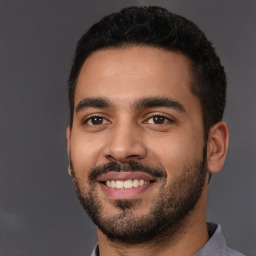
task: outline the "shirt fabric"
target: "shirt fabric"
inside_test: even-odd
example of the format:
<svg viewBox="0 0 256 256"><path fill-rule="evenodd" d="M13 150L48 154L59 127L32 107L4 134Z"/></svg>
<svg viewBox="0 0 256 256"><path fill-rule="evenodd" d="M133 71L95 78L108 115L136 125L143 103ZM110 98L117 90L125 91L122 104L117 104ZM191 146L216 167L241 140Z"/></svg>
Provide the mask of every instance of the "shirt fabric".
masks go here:
<svg viewBox="0 0 256 256"><path fill-rule="evenodd" d="M231 249L227 246L226 241L223 234L221 230L221 226L213 223L207 223L208 231L210 238L208 242L204 245L204 247L199 250L194 256L245 256L245 255L241 253ZM91 255L92 256L99 256L99 251L98 244L94 249Z"/></svg>

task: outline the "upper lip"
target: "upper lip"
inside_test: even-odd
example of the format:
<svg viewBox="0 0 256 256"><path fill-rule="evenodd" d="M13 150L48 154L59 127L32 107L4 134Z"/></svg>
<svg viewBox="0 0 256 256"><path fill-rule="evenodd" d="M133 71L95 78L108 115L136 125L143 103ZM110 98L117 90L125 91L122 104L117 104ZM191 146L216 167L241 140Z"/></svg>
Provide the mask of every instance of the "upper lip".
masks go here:
<svg viewBox="0 0 256 256"><path fill-rule="evenodd" d="M112 172L109 172L100 176L97 180L99 182L104 182L108 180L120 180L122 181L127 180L142 179L148 181L154 181L157 179L152 176L143 172L137 171L139 172L134 171L136 172L116 172L110 171Z"/></svg>

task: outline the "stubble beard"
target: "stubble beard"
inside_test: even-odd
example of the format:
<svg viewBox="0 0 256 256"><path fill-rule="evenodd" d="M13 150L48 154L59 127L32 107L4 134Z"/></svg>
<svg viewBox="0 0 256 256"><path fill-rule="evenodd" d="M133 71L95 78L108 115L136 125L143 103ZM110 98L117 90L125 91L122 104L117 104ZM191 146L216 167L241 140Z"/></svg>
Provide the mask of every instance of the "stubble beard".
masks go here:
<svg viewBox="0 0 256 256"><path fill-rule="evenodd" d="M160 178L161 185L159 189L159 194L152 197L151 206L147 214L141 215L135 214L136 208L140 203L140 199L128 200L114 200L114 206L118 211L113 215L104 212L103 202L99 197L95 186L98 184L91 182L88 194L82 193L81 187L73 169L72 170L72 178L75 189L80 202L87 213L96 226L106 235L109 240L120 243L129 244L140 244L168 236L170 238L175 235L182 227L186 218L193 210L201 195L207 172L205 157L206 153L204 149L203 159L197 162L181 171L181 175L177 177L167 186L165 177Z"/></svg>

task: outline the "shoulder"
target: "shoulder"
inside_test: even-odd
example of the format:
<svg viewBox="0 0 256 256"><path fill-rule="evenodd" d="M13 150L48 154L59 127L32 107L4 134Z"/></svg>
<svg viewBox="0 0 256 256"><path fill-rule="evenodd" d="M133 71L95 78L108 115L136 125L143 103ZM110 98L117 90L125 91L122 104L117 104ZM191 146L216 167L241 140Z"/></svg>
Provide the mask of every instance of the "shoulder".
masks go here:
<svg viewBox="0 0 256 256"><path fill-rule="evenodd" d="M227 256L245 256L245 255L228 247L227 248Z"/></svg>
<svg viewBox="0 0 256 256"><path fill-rule="evenodd" d="M228 247L225 239L221 229L221 226L213 223L207 223L208 231L210 239L209 240L202 249L198 251L194 256L211 256L215 255L226 256L245 256L245 255Z"/></svg>

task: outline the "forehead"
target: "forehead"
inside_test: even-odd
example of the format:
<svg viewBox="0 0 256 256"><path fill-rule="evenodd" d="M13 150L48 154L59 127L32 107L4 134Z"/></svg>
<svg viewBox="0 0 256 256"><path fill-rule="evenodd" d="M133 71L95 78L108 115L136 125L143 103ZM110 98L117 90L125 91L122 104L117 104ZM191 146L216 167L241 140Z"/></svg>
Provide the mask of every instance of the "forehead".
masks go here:
<svg viewBox="0 0 256 256"><path fill-rule="evenodd" d="M151 47L141 46L133 46L131 47L100 50L93 53L87 58L81 69L77 82L77 86L75 94L75 107L82 99L90 97L106 97L110 100L123 103L127 102L131 102L136 99L144 97L170 97L182 101L199 100L191 93L190 88L192 81L192 75L189 60L182 54Z"/></svg>

